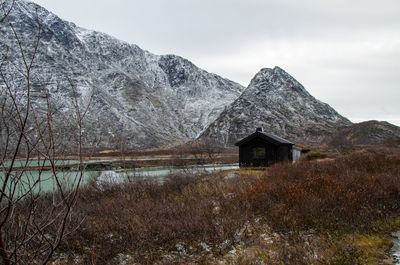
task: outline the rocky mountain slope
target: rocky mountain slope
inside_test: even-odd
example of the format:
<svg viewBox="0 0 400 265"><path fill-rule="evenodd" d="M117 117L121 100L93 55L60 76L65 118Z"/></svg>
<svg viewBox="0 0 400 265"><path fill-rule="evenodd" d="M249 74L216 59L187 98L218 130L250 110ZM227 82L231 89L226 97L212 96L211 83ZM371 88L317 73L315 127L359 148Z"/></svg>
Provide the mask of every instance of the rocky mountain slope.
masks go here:
<svg viewBox="0 0 400 265"><path fill-rule="evenodd" d="M45 9L33 3L18 0L8 17L18 36L27 59L33 54L40 24L40 39L31 74L32 97L38 108L44 108L46 104L46 95L50 95L50 99L62 114L72 109L74 93L72 86L76 89L80 106L84 106L91 102L84 124L86 132L96 138L101 146L111 146L122 137L132 146L151 147L186 141L197 137L210 124L217 118L224 108L234 101L244 89L241 85L200 69L186 59L173 55L158 56L144 50L135 45L118 40L106 34L84 29L61 19ZM0 49L7 57L1 69L10 85L18 91L20 101L24 102L24 67L16 38L7 23L3 21L0 25ZM35 10L37 8L38 20L37 24ZM4 88L5 84L3 79L0 85Z"/></svg>
<svg viewBox="0 0 400 265"><path fill-rule="evenodd" d="M59 130L60 138L71 122L68 118L73 110L75 96L80 107L89 106L83 125L88 145L92 146L95 141L100 147L114 147L120 144L143 147L155 147L172 144L178 144L201 137L213 139L226 144L230 144L254 131L256 127L262 127L267 131L301 144L320 144L326 139L333 141L337 128L351 128L351 122L341 116L328 105L317 100L308 93L301 84L279 67L262 69L253 79L247 88L229 80L203 70L184 58L174 55L155 55L136 46L116 39L106 34L81 28L70 22L65 21L43 8L33 3L22 0L16 2L8 18L0 22L1 74L0 87L3 91L8 84L15 93L15 100L22 105L26 100L26 71L24 67L23 56L27 61L35 54L32 68L30 72L31 92L30 97L38 113L46 113L47 102L55 110L54 117L62 117ZM40 35L36 53L34 53L39 31Z"/></svg>
<svg viewBox="0 0 400 265"><path fill-rule="evenodd" d="M224 110L218 119L207 128L202 137L215 139L215 140L230 144L247 135L253 132L256 127L263 127L265 131L278 135L297 143L314 145L322 143L326 136L332 134L336 127L351 124L351 122L337 113L335 110L328 105L319 101L309 94L299 82L279 67L272 68L274 69L265 68L259 71L252 80L248 87L237 100Z"/></svg>
<svg viewBox="0 0 400 265"><path fill-rule="evenodd" d="M332 136L327 139L326 143L331 146L337 146L360 145L366 145L387 144L393 146L398 146L400 143L400 127L394 125L387 122L381 121L372 120L359 123L349 125L338 128Z"/></svg>

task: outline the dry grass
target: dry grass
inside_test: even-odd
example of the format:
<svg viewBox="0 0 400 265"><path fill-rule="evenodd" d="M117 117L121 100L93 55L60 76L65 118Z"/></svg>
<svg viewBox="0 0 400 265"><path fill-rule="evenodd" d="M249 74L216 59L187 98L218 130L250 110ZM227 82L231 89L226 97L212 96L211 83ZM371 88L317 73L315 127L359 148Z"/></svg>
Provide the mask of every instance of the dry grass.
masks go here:
<svg viewBox="0 0 400 265"><path fill-rule="evenodd" d="M145 179L116 185L97 186L96 182L82 189L72 223L77 229L68 235L60 250L58 263L101 264L119 264L123 255L127 254L127 264L214 264L218 261L227 264L321 264L376 264L383 260L390 244L384 235L399 225L390 222L400 214L400 151L395 149L371 149L356 152L340 157L323 161L305 161L294 164L278 164L266 170L242 169L235 173L240 177L226 177L235 172L197 176L187 175L172 175L162 184ZM234 248L235 254L229 253Z"/></svg>
<svg viewBox="0 0 400 265"><path fill-rule="evenodd" d="M79 204L80 215L85 218L77 233L70 237L69 242L65 245L70 249L63 249L67 252L81 253L84 257L84 263L94 262L96 264L109 263L117 254L127 252L132 253L136 261L142 264L152 264L171 251L177 250L177 244L193 244L192 254L203 254L201 243L206 242L213 252L223 251L235 243L235 232L249 219L249 215L241 211L244 207L233 198L236 187L246 186L240 179L236 179L237 185L233 185L232 180L227 180L217 174L210 178L203 176L192 176L172 175L162 185L146 180L123 184L98 187L94 184L83 191ZM82 252L82 246L90 246L94 249L89 252ZM219 247L228 239L232 242L223 248Z"/></svg>
<svg viewBox="0 0 400 265"><path fill-rule="evenodd" d="M265 214L271 225L280 230L307 229L331 230L368 228L375 221L398 213L400 208L400 154L398 150L380 149L359 151L340 158L323 161L298 163L293 165L278 165L270 168L267 174L243 196L250 198L254 212Z"/></svg>

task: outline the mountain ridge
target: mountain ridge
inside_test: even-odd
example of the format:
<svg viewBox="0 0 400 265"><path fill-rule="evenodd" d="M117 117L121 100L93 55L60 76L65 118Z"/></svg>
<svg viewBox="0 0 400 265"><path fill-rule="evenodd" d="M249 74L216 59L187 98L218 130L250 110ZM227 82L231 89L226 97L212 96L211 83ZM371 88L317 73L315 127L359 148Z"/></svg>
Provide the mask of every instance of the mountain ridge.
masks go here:
<svg viewBox="0 0 400 265"><path fill-rule="evenodd" d="M86 144L93 143L104 148L110 148L122 141L131 147L155 147L178 144L199 138L208 138L228 145L241 137L251 133L257 127L262 127L266 130L295 142L312 145L322 144L340 128L352 125L350 121L336 112L331 106L316 99L294 78L278 66L271 68L262 68L252 79L247 88L235 82L199 68L187 59L176 55L156 55L133 44L123 41L104 33L82 28L71 22L65 21L54 14L34 3L23 0L17 2L9 16L21 41L27 55L32 55L38 28L36 21L37 14L41 30L39 45L32 74L32 98L36 107L41 110L46 104L46 95L50 95L50 100L60 112L60 117L65 117L73 107L73 94L77 92L79 104L83 106L91 102L84 124L85 132L90 140ZM10 51L2 69L11 84L16 88L23 84L24 76L17 71L24 70L18 52L18 45L6 25L0 23L0 33L6 37L0 40L0 48ZM18 101L23 102L25 96L22 90L17 90Z"/></svg>
<svg viewBox="0 0 400 265"><path fill-rule="evenodd" d="M244 87L234 82L199 68L184 58L174 55L156 55L142 49L138 46L117 39L106 34L81 28L70 22L65 21L36 4L18 0L9 16L26 50L32 47L35 34L38 30L35 18L36 8L41 29L41 35L38 52L36 58L33 79L34 94L41 95L46 89L62 111L72 108L72 103L70 83L74 85L80 97L80 104L85 105L90 97L90 90L95 89L92 103L86 118L85 126L95 134L103 137L99 143L104 146L111 145L109 138L124 138L133 146L147 147L164 145L195 138L215 119L223 109L239 96ZM1 33L9 37L0 43L6 48L10 48L10 53L17 55L16 44L12 42L12 32L2 24ZM9 68L12 64L21 65L16 55L9 59ZM23 79L20 75L17 80L10 80L17 88ZM38 106L43 106L44 102L39 96L36 100ZM8 72L14 75L19 69Z"/></svg>
<svg viewBox="0 0 400 265"><path fill-rule="evenodd" d="M316 99L306 91L304 87L293 77L279 67L272 68L263 68L254 76L246 90L222 113L218 119L205 130L202 137L215 139L217 141L221 141L227 144L231 144L250 133L257 127L262 127L267 131L281 136L295 142L314 145L321 144L326 136L337 127L342 125L351 124L349 120L343 117L327 104Z"/></svg>
<svg viewBox="0 0 400 265"><path fill-rule="evenodd" d="M327 146L353 146L355 145L360 146L377 145L400 146L400 127L397 126L385 121L370 120L362 122L340 127L335 131L335 133L326 139Z"/></svg>

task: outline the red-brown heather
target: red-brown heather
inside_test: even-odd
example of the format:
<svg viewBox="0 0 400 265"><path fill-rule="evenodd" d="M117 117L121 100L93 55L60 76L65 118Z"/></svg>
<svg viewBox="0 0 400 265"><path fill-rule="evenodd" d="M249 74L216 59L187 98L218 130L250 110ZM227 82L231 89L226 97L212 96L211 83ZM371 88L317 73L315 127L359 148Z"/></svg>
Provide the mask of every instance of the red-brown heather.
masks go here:
<svg viewBox="0 0 400 265"><path fill-rule="evenodd" d="M386 257L389 243L378 245L385 251L372 254L359 245L355 235L359 235L364 239L371 235L386 233L391 229L387 224L398 218L400 211L400 151L396 149L375 148L357 151L334 158L299 162L294 164L277 164L265 170L243 170L201 175L170 175L163 184L144 179L100 186L94 182L82 188L71 221L73 229L68 231L64 241L54 257L57 264L68 264L74 261L80 264L118 264L122 254L130 257L128 264L215 264L218 260L233 264L255 264L260 261L270 264L327 264L357 264L366 262L374 265ZM269 245L260 239L260 235L271 236L273 243ZM234 249L247 249L245 253L237 251L233 259L228 252ZM45 207L52 202L49 196L37 207Z"/></svg>

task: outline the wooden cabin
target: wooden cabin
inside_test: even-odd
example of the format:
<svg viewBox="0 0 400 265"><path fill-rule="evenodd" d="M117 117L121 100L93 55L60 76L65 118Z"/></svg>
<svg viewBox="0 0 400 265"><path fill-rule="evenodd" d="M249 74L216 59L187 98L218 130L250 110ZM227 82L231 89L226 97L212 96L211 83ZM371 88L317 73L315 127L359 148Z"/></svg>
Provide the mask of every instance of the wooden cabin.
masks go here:
<svg viewBox="0 0 400 265"><path fill-rule="evenodd" d="M290 161L294 162L299 158L302 150L289 141L272 134L267 133L263 132L262 128L257 128L256 132L235 143L235 145L239 147L239 166L242 167L254 166L255 167L265 166L269 166L276 162L283 161Z"/></svg>

